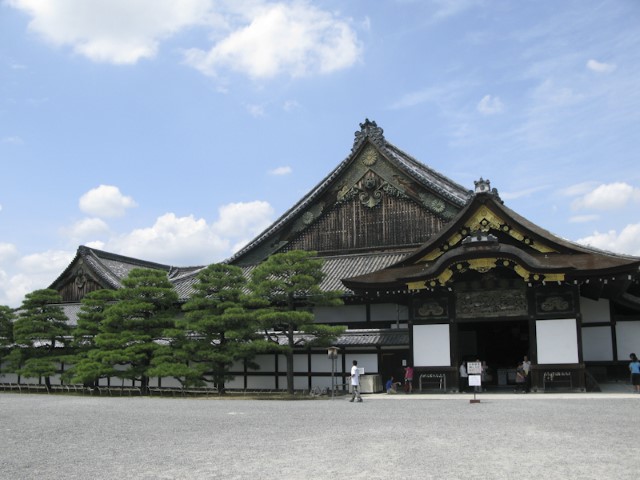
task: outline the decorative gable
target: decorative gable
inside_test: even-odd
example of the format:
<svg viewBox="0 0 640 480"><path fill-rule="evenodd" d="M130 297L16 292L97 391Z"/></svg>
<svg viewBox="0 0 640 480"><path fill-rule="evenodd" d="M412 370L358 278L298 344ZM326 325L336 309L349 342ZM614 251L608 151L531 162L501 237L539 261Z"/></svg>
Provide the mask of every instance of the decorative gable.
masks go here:
<svg viewBox="0 0 640 480"><path fill-rule="evenodd" d="M59 292L62 297L63 302L68 303L78 302L87 294L93 291L105 288L109 288L109 285L99 279L81 257L77 257L67 269L62 277L58 279L55 289Z"/></svg>
<svg viewBox="0 0 640 480"><path fill-rule="evenodd" d="M386 141L381 128L367 119L356 134L351 154L318 185L263 233L228 261L239 266L258 263L274 253L296 249L317 251L321 255L332 255L337 253L370 252L393 249L406 251L416 247L432 237L463 208L470 195L469 191L419 162Z"/></svg>

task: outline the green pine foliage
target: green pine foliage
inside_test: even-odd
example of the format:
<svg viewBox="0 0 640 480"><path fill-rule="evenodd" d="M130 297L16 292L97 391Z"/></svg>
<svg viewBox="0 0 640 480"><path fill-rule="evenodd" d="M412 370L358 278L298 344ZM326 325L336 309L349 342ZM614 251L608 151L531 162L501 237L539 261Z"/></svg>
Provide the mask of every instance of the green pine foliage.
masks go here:
<svg viewBox="0 0 640 480"><path fill-rule="evenodd" d="M43 289L27 294L20 309L13 327L14 341L21 347L13 349L8 358L13 366L13 370L24 377L33 378L44 377L45 383L50 388L50 377L61 372L61 363L64 359L67 352L65 348L69 341L71 329L66 316L60 306L62 300L57 291L49 289Z"/></svg>
<svg viewBox="0 0 640 480"><path fill-rule="evenodd" d="M268 337L275 343L280 344L284 343L283 350L287 363L287 390L293 394L293 350L296 345L296 334L303 334L305 346L328 346L341 334L345 331L345 327L314 324L314 317L310 307L321 305L341 305L340 292L324 292L320 286L324 275L322 271L323 260L318 258L316 252L295 250L289 252L273 255L254 269L249 286L251 292L269 306L256 310L257 317ZM286 342L280 342L283 337Z"/></svg>
<svg viewBox="0 0 640 480"><path fill-rule="evenodd" d="M15 319L14 311L8 306L0 305L0 366L3 366L2 363L3 358L9 353L13 343L13 322Z"/></svg>
<svg viewBox="0 0 640 480"><path fill-rule="evenodd" d="M92 339L96 347L88 351L85 358L81 359L75 367L74 381L86 382L101 377L113 376L139 382L142 390L147 392L149 383L149 371L155 353L161 346L165 330L172 327L177 310L178 297L165 272L151 269L133 269L123 281L123 288L115 292L115 303L106 308L97 333Z"/></svg>
<svg viewBox="0 0 640 480"><path fill-rule="evenodd" d="M67 359L72 366L65 371L62 378L67 381L79 381L89 386L95 386L99 378L111 370L102 368L100 364L93 361L88 360L89 353L96 349L95 338L100 332L107 310L114 302L116 295L115 290L101 289L90 292L83 297L77 319L77 324L72 333L73 339L74 354Z"/></svg>
<svg viewBox="0 0 640 480"><path fill-rule="evenodd" d="M159 356L155 362L154 375L175 377L183 383L201 385L207 382L215 384L221 394L225 392L225 382L233 378L229 372L234 363L241 361L257 367L252 361L256 354L271 347L258 333L258 324L254 313L246 308L243 291L246 287L246 281L239 267L223 264L212 264L198 274L198 281L194 285L195 292L187 303L183 305L184 317L177 322L178 332L172 332L172 343L163 350L163 356Z"/></svg>

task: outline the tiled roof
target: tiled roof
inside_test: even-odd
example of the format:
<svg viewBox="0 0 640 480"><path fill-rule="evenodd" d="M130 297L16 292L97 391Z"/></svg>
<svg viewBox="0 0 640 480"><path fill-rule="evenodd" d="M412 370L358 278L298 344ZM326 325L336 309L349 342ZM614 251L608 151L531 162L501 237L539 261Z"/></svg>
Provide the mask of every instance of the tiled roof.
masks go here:
<svg viewBox="0 0 640 480"><path fill-rule="evenodd" d="M231 264L270 238L299 214L304 211L331 186L339 175L344 172L358 154L363 144L368 141L375 145L386 158L397 167L428 189L437 192L459 207L463 207L472 196L472 192L448 178L438 173L420 162L385 140L382 129L378 127L375 122L371 122L367 119L361 126L361 130L355 134L356 138L350 155L344 160L304 197L258 236L226 261Z"/></svg>
<svg viewBox="0 0 640 480"><path fill-rule="evenodd" d="M344 278L367 274L387 267L400 261L404 258L408 252L389 252L385 253L363 254L322 257L323 263L322 271L326 275L321 284L322 291L348 291L341 281Z"/></svg>
<svg viewBox="0 0 640 480"><path fill-rule="evenodd" d="M80 246L73 260L61 275L51 284L50 288L56 289L59 284L61 284L80 259L90 268L93 274L97 276L106 286L116 289L123 287L121 282L133 268L144 268L157 269L169 272L172 267L166 265L125 256L103 251L84 246Z"/></svg>
<svg viewBox="0 0 640 480"><path fill-rule="evenodd" d="M77 326L78 314L80 312L81 304L77 303L69 304L61 304L59 305L62 309L64 313L69 321L68 323L73 326Z"/></svg>
<svg viewBox="0 0 640 480"><path fill-rule="evenodd" d="M369 254L355 254L349 255L320 257L323 261L322 270L325 276L320 286L323 291L339 291L350 293L342 283L341 279L353 276L363 275L386 267L401 261L408 252L385 252ZM197 274L205 267L199 267L188 274L177 277L169 275L169 279L174 286L181 300L186 301L194 292L193 286L197 279ZM250 279L251 273L258 265L241 266L245 278Z"/></svg>
<svg viewBox="0 0 640 480"><path fill-rule="evenodd" d="M358 347L387 346L408 347L409 343L409 333L407 329L363 329L361 330L355 330L347 331L338 338L334 343L335 346L342 347ZM312 336L299 333L294 333L294 344L301 347L314 338ZM280 345L288 345L288 339L283 335L278 335L278 341Z"/></svg>

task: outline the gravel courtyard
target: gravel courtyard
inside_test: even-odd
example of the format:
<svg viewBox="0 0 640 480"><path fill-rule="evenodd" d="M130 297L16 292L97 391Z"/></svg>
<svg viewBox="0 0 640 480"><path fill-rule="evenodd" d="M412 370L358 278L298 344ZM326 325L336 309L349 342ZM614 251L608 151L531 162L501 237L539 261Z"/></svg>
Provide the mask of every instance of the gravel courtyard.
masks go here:
<svg viewBox="0 0 640 480"><path fill-rule="evenodd" d="M117 398L50 395L0 394L0 478L7 479L330 479L334 478L489 479L631 479L639 476L640 396L586 395L553 396L545 394L480 396L480 404L470 404L471 395L427 396L365 396L364 403L349 403L344 398L297 401L272 400L161 398Z"/></svg>

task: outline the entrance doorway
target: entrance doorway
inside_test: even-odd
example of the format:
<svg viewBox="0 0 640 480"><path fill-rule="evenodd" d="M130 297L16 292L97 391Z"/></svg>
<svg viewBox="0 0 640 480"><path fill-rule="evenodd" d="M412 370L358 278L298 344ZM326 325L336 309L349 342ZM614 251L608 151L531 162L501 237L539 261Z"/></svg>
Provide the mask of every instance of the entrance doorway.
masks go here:
<svg viewBox="0 0 640 480"><path fill-rule="evenodd" d="M404 368L408 363L408 359L409 355L407 351L397 352L390 352L386 351L381 354L381 361L379 371L382 376L383 385L393 376L395 382L403 382L404 374Z"/></svg>
<svg viewBox="0 0 640 480"><path fill-rule="evenodd" d="M505 386L513 384L515 377L515 368L525 355L529 356L530 344L528 320L498 320L496 321L466 322L458 324L458 355L459 361L473 361L477 360L486 361L488 368L488 377L484 383L489 386Z"/></svg>

